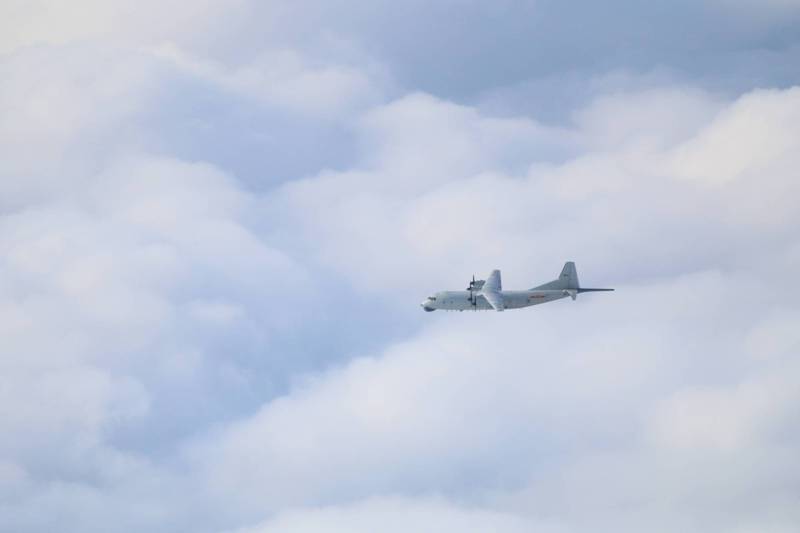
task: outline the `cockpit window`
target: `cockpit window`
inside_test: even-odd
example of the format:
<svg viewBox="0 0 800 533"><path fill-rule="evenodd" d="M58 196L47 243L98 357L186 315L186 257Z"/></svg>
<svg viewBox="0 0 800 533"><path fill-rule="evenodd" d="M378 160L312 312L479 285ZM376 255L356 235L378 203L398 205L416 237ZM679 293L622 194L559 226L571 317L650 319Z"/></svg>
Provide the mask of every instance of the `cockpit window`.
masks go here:
<svg viewBox="0 0 800 533"><path fill-rule="evenodd" d="M435 301L436 301L436 297L434 296L430 296L429 295L428 300Z"/></svg>

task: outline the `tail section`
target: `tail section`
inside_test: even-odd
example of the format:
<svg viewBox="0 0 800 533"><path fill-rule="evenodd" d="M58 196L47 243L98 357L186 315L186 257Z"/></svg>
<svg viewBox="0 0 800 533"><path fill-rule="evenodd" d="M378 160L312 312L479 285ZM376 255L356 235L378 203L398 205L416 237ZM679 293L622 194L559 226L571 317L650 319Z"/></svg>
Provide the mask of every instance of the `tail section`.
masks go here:
<svg viewBox="0 0 800 533"><path fill-rule="evenodd" d="M577 273L575 263L570 261L565 263L560 275L558 279L552 281L536 287L530 290L556 290L560 289L569 290L579 290L579 282Z"/></svg>
<svg viewBox="0 0 800 533"><path fill-rule="evenodd" d="M613 291L615 289L605 288L581 288L579 282L577 273L575 263L570 261L565 264L558 279L551 281L530 290L562 290L565 295L569 295L575 301L577 294L588 292Z"/></svg>

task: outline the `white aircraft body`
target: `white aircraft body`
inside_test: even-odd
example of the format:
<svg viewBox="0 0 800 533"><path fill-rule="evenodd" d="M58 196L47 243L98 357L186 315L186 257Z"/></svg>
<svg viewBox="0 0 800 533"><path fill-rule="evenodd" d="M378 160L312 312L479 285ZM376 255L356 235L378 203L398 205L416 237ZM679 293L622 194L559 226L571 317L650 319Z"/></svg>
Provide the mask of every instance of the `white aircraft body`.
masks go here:
<svg viewBox="0 0 800 533"><path fill-rule="evenodd" d="M585 292L611 291L615 289L595 288L580 288L577 273L574 262L566 262L558 279L527 290L502 290L500 270L494 270L486 280L472 280L465 291L443 291L427 298L421 305L425 311L430 312L437 310L494 310L500 312L506 309L516 309L558 300L569 296L575 301L577 294Z"/></svg>

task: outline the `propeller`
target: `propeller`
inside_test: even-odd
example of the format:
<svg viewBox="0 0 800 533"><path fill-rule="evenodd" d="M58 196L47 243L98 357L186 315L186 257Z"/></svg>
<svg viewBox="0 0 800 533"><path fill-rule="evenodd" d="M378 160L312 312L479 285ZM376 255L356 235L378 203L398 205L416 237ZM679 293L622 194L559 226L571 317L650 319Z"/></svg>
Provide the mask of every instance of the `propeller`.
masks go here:
<svg viewBox="0 0 800 533"><path fill-rule="evenodd" d="M473 273L472 280L467 289L470 293L470 301L472 306L475 307L477 304L477 298L474 293L474 289L476 284L475 276Z"/></svg>

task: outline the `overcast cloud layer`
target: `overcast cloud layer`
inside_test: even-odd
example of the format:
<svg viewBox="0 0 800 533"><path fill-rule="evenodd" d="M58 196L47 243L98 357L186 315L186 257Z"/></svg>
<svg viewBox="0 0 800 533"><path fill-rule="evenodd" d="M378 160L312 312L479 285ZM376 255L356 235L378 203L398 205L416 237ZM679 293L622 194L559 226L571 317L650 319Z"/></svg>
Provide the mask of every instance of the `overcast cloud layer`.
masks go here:
<svg viewBox="0 0 800 533"><path fill-rule="evenodd" d="M85 0L74 2L4 0L0 6L0 532L291 532L796 532L800 527L800 209L800 2L716 0L664 4L528 1L350 2ZM575 260L585 286L615 286L617 291L509 313L423 313L417 303L434 290L462 288L468 278L501 267L508 288L527 288L554 278L565 260Z"/></svg>

